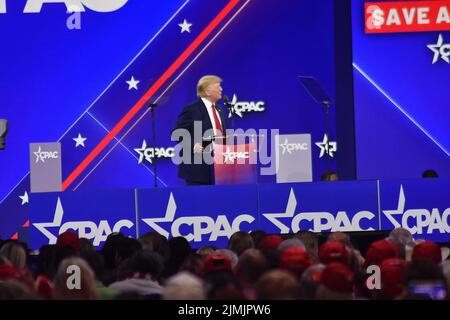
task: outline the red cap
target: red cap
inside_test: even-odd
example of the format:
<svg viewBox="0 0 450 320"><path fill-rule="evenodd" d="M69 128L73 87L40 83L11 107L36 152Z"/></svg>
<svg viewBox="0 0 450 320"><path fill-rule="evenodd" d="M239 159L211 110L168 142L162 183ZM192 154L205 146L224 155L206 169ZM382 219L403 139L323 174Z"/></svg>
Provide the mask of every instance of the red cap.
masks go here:
<svg viewBox="0 0 450 320"><path fill-rule="evenodd" d="M283 242L283 238L277 235L268 235L263 238L260 243L259 248L262 251L272 251L277 250L278 246Z"/></svg>
<svg viewBox="0 0 450 320"><path fill-rule="evenodd" d="M412 255L412 259L415 260L419 259L426 260L431 260L437 264L441 263L442 259L441 250L439 245L433 242L429 241L425 241L416 245L413 250Z"/></svg>
<svg viewBox="0 0 450 320"><path fill-rule="evenodd" d="M396 244L393 243L384 239L373 242L366 252L366 259L364 264L366 268L371 265L376 265L380 266L383 261L390 258L399 258L399 250Z"/></svg>
<svg viewBox="0 0 450 320"><path fill-rule="evenodd" d="M0 265L0 279L5 280L11 279L20 280L22 279L22 275L21 271L17 268L11 265L5 263L5 264Z"/></svg>
<svg viewBox="0 0 450 320"><path fill-rule="evenodd" d="M313 264L313 262L310 257L308 252L298 247L290 247L283 251L279 259L280 269L284 269L292 272L300 276L307 268Z"/></svg>
<svg viewBox="0 0 450 320"><path fill-rule="evenodd" d="M40 296L46 299L51 299L53 296L53 288L52 284L48 278L44 275L39 275L36 279L35 283L37 292L38 292Z"/></svg>
<svg viewBox="0 0 450 320"><path fill-rule="evenodd" d="M381 264L380 268L381 274L381 290L386 297L386 298L393 299L402 292L403 281L406 270L407 265L406 261L401 259L395 258L385 259Z"/></svg>
<svg viewBox="0 0 450 320"><path fill-rule="evenodd" d="M63 233L59 235L57 241L57 245L62 246L68 246L72 248L76 251L80 251L80 243L78 235L74 232L70 230L68 230Z"/></svg>
<svg viewBox="0 0 450 320"><path fill-rule="evenodd" d="M353 291L354 274L347 265L337 262L330 262L323 271L321 275L321 283L331 290L336 292L345 293L349 293Z"/></svg>
<svg viewBox="0 0 450 320"><path fill-rule="evenodd" d="M350 261L349 253L346 247L343 243L334 241L328 241L320 246L319 251L319 258L320 262L324 264L328 264L332 262L339 262L348 265Z"/></svg>
<svg viewBox="0 0 450 320"><path fill-rule="evenodd" d="M204 262L204 272L206 273L220 271L232 271L232 262L230 258L224 254L215 252L208 256L206 258Z"/></svg>

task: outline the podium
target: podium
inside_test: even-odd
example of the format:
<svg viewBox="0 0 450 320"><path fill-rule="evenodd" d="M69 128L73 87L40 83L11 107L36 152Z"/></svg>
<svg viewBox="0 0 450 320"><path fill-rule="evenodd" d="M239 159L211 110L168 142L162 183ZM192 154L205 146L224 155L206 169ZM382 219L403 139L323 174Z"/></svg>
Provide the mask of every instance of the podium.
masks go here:
<svg viewBox="0 0 450 320"><path fill-rule="evenodd" d="M214 157L214 167L215 183L216 185L239 184L252 184L257 183L257 142L248 142L250 143L234 144L224 144L214 143L213 147Z"/></svg>

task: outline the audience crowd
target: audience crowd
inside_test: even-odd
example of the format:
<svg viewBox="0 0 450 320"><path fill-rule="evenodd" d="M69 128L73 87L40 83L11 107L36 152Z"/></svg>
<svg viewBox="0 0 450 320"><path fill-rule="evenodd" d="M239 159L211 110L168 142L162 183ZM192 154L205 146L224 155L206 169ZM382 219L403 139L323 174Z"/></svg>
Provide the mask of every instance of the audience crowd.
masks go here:
<svg viewBox="0 0 450 320"><path fill-rule="evenodd" d="M450 260L446 260L450 249L429 241L415 241L407 230L399 228L392 231L386 238L372 242L366 251L361 253L349 234L338 232L330 233L324 242L319 245L319 235L304 230L289 236L269 235L262 231L244 232L240 231L233 234L226 248L207 246L194 250L184 237L174 237L169 240L154 231L136 240L115 232L109 236L101 249L97 251L87 239L78 238L77 234L69 230L59 235L56 244L42 246L38 252L30 252L25 244L14 240L7 240L0 243L0 300L24 299L89 300L99 299L178 300L285 300L304 299L373 300L447 299L450 286Z"/></svg>

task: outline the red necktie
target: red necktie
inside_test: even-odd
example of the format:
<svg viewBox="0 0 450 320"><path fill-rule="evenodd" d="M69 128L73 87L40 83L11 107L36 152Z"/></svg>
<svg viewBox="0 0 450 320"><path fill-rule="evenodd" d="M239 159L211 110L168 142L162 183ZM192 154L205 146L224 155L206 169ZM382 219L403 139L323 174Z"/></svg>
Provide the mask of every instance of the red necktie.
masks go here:
<svg viewBox="0 0 450 320"><path fill-rule="evenodd" d="M212 106L214 122L215 122L215 126L217 131L217 135L222 135L223 131L223 129L221 123L220 123L218 115L214 103Z"/></svg>

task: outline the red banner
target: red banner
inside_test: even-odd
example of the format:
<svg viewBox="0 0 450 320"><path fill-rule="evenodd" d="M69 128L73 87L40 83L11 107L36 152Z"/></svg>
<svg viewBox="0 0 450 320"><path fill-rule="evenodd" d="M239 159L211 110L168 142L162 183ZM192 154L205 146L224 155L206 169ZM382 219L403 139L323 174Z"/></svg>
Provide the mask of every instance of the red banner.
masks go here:
<svg viewBox="0 0 450 320"><path fill-rule="evenodd" d="M407 1L385 2L365 2L365 33L389 33L412 32L441 31L450 30L450 0L443 1Z"/></svg>

